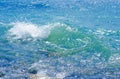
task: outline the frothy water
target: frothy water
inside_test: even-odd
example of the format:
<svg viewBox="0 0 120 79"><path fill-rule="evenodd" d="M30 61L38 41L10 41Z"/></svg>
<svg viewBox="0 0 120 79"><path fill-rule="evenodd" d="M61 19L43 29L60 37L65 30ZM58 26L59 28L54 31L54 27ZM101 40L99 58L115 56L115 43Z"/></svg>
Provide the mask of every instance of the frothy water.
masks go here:
<svg viewBox="0 0 120 79"><path fill-rule="evenodd" d="M112 0L91 0L93 1L87 0L69 0L71 1L63 0L58 1L56 0L49 1L47 0L21 0L12 0L14 1L6 0L2 0L0 3L0 61L0 79L99 79L97 78L104 79L120 79L120 27L119 29L120 21L120 17L119 12L120 7L119 4L120 4L119 0L114 1Z"/></svg>
<svg viewBox="0 0 120 79"><path fill-rule="evenodd" d="M16 39L23 38L31 37L34 38L47 38L50 33L50 31L54 26L55 25L51 26L53 25L47 25L39 27L33 24L21 22L15 22L17 23L13 23L13 27L9 30L9 32L11 36L15 36Z"/></svg>
<svg viewBox="0 0 120 79"><path fill-rule="evenodd" d="M13 24L13 25L8 31L7 37L9 37L8 40L12 41L12 43L16 42L19 46L20 44L21 46L22 42L26 43L27 47L28 48L22 47L22 49L29 50L32 48L32 53L41 51L44 53L40 53L46 56L44 58L40 55L39 61L33 64L32 65L29 69L34 68L38 70L38 72L36 76L34 75L29 76L32 78L38 77L41 79L41 78L52 79L54 78L61 79L65 78L66 79L72 78L71 74L73 77L84 78L90 77L91 78L97 78L99 74L101 78L108 77L110 76L106 75L105 74L112 71L103 71L103 69L114 67L119 67L120 62L119 61L119 45L118 46L116 45L116 48L109 46L111 45L111 41L107 41L110 39L114 37L114 41L116 39L120 40L116 37L119 37L115 35L119 35L120 31L110 30L101 29L99 28L95 30L82 27L83 28L74 28L66 24L62 23L53 23L46 25L38 26L34 24L30 23L21 22L17 22ZM119 41L117 41L116 44L120 44L119 43ZM113 71L115 73L119 73L114 71ZM112 64L114 63L115 65ZM113 75L111 74L110 74L109 75ZM29 45L29 49L28 47Z"/></svg>

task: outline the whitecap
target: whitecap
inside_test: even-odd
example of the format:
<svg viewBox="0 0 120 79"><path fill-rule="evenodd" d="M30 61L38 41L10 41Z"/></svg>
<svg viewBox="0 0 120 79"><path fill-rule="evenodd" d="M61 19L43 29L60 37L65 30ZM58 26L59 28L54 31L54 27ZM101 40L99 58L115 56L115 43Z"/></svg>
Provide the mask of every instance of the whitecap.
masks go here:
<svg viewBox="0 0 120 79"><path fill-rule="evenodd" d="M28 37L35 39L39 39L37 38L43 39L47 38L50 34L53 28L54 29L56 27L65 27L66 29L67 30L72 31L72 28L71 28L65 24L61 23L53 23L45 25L38 26L38 25L30 23L22 22L16 22L11 24L13 27L12 28L8 30L8 37L15 39L23 39L30 38Z"/></svg>
<svg viewBox="0 0 120 79"><path fill-rule="evenodd" d="M25 38L29 37L36 38L47 38L50 33L51 29L55 26L53 25L49 25L51 24L40 26L38 26L34 24L30 23L20 22L15 22L17 23L12 23L13 27L8 31L8 35L13 37L17 39Z"/></svg>

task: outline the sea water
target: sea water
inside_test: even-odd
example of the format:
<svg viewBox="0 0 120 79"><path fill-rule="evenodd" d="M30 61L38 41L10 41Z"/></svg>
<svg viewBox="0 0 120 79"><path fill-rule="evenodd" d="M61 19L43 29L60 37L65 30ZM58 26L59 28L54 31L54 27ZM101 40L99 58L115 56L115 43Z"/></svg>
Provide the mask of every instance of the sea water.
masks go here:
<svg viewBox="0 0 120 79"><path fill-rule="evenodd" d="M0 79L57 79L120 79L120 0L0 0L0 73L5 74ZM37 74L29 73L29 69L33 69L32 68L36 69Z"/></svg>

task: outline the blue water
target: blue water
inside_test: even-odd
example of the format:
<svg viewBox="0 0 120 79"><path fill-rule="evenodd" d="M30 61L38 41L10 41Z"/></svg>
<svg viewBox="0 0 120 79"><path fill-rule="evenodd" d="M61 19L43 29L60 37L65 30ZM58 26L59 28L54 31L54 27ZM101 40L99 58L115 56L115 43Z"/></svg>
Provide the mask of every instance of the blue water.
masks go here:
<svg viewBox="0 0 120 79"><path fill-rule="evenodd" d="M0 78L1 79L35 79L34 77L41 79L45 78L46 79L120 79L120 1L118 0L68 0L29 0L0 0L0 72L6 74ZM34 68L38 71L35 77L34 74L29 73L29 69Z"/></svg>

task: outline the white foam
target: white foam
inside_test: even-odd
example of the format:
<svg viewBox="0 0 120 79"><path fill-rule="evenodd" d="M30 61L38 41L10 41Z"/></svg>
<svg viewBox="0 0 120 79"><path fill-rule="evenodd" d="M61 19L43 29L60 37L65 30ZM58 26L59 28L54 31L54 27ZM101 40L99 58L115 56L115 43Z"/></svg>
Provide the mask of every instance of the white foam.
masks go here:
<svg viewBox="0 0 120 79"><path fill-rule="evenodd" d="M109 64L120 64L120 55L119 54L115 54L111 56L109 60Z"/></svg>
<svg viewBox="0 0 120 79"><path fill-rule="evenodd" d="M66 75L66 73L65 72L61 72L61 73L56 74L56 78L59 79L63 79Z"/></svg>
<svg viewBox="0 0 120 79"><path fill-rule="evenodd" d="M67 29L65 30L72 31L72 28L66 25L67 24L58 23L54 23L40 26L30 23L21 22L18 22L10 24L13 26L8 32L8 36L9 36L15 39L21 39L29 37L35 38L39 38L43 39L48 37L54 27L64 27Z"/></svg>
<svg viewBox="0 0 120 79"><path fill-rule="evenodd" d="M13 27L9 30L9 34L10 36L14 36L16 38L24 38L28 37L37 38L47 38L50 33L51 29L55 26L53 25L49 25L39 26L38 28L38 26L31 23L19 22L15 22L17 23L12 23Z"/></svg>
<svg viewBox="0 0 120 79"><path fill-rule="evenodd" d="M97 29L96 32L96 34L104 35L105 34L105 30L103 29Z"/></svg>
<svg viewBox="0 0 120 79"><path fill-rule="evenodd" d="M109 30L101 28L98 28L95 32L95 34L100 35L108 35L116 33L118 31L113 30Z"/></svg>
<svg viewBox="0 0 120 79"><path fill-rule="evenodd" d="M66 30L68 31L72 31L74 30L70 27L66 27Z"/></svg>

